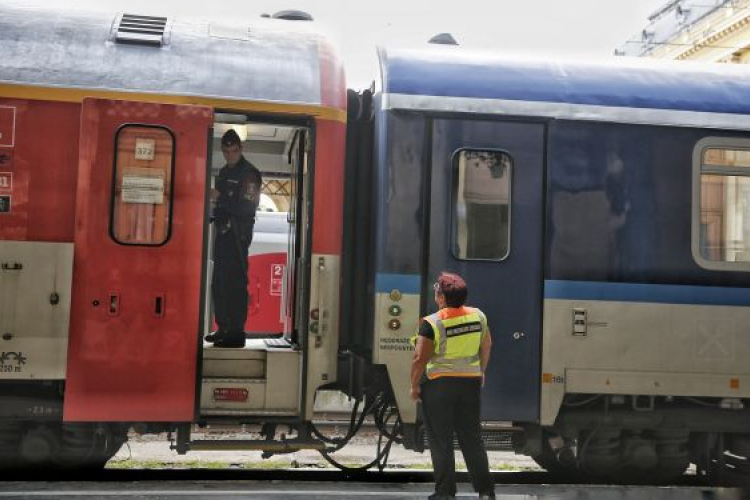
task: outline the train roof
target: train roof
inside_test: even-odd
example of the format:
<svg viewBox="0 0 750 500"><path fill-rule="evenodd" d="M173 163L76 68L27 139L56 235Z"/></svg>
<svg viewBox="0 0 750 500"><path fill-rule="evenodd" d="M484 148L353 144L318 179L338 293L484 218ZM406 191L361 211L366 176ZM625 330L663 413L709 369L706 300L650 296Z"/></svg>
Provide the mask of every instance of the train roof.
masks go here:
<svg viewBox="0 0 750 500"><path fill-rule="evenodd" d="M623 58L613 58L611 62L566 62L553 59L543 60L469 51L461 47L440 45L419 49L380 50L383 108L498 114L716 128L750 129L750 70L743 65L714 64Z"/></svg>
<svg viewBox="0 0 750 500"><path fill-rule="evenodd" d="M149 94L204 97L235 101L261 101L345 109L346 92L342 66L325 38L313 32L310 23L270 19L231 23L200 20L167 19L162 44L121 43L117 40L122 14L67 11L60 11L17 5L0 5L0 84L5 88L15 85L126 92Z"/></svg>

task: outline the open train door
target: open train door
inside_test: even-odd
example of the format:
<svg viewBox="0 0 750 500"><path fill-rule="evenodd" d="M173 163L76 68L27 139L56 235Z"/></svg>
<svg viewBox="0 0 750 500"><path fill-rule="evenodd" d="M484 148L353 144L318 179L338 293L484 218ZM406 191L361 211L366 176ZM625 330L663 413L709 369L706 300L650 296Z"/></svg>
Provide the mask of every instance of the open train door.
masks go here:
<svg viewBox="0 0 750 500"><path fill-rule="evenodd" d="M483 393L483 419L504 421L537 421L539 409L540 341L542 276L544 124L448 119L435 119L433 131L429 236L427 249L429 279L433 279L443 270L458 272L465 278L469 287L469 305L477 307L486 313L493 338L492 356ZM435 311L431 289L424 295L430 302L422 305L429 311Z"/></svg>
<svg viewBox="0 0 750 500"><path fill-rule="evenodd" d="M74 285L64 415L66 421L193 421L195 405L196 366L201 304L202 257L206 190L208 136L213 120L212 110L207 107L93 99L85 99L82 106L75 234Z"/></svg>
<svg viewBox="0 0 750 500"><path fill-rule="evenodd" d="M301 282L298 264L304 255L301 251L302 245L307 236L301 229L308 223L304 220L300 221L300 217L308 217L309 209L302 204L309 203L309 195L305 195L305 174L307 166L307 154L306 150L307 132L303 129L297 129L288 156L288 161L290 168L290 179L291 195L290 206L287 214L288 230L288 240L287 257L283 287L283 316L285 337L294 342L299 343L298 333L302 330L301 324L308 318L303 309L307 299L302 295L306 289L306 282Z"/></svg>

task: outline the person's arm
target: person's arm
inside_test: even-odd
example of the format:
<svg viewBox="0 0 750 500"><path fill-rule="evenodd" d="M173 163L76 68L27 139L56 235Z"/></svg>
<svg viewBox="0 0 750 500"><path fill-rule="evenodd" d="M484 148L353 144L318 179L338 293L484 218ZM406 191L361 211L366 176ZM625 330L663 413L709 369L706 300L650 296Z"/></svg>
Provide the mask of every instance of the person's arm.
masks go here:
<svg viewBox="0 0 750 500"><path fill-rule="evenodd" d="M420 381L434 349L434 341L423 336L418 336L412 363L411 372L411 385L410 396L415 401L419 401L421 397Z"/></svg>
<svg viewBox="0 0 750 500"><path fill-rule="evenodd" d="M488 327L487 332L483 338L480 346L480 350L479 354L480 358L480 363L482 375L482 385L484 385L485 375L486 369L488 365L490 360L491 348L492 344L491 333Z"/></svg>

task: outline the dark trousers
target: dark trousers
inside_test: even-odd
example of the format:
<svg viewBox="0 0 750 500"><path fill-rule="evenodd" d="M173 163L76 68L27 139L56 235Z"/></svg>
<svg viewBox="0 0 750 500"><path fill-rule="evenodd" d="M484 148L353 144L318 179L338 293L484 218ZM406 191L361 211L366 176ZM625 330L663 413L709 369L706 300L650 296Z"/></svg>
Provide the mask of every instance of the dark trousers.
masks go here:
<svg viewBox="0 0 750 500"><path fill-rule="evenodd" d="M481 495L490 495L494 493L494 484L489 469L487 454L481 439L480 408L480 399L481 379L475 378L442 377L434 380L426 380L421 387L421 393L424 417L435 477L435 493L439 495L455 496L456 492L455 467L453 437L455 432L475 490Z"/></svg>
<svg viewBox="0 0 750 500"><path fill-rule="evenodd" d="M230 231L224 234L218 234L215 241L214 252L214 264L212 284L212 291L215 317L219 330L227 332L243 332L248 312L248 298L247 253L250 242L239 241L235 240L233 233Z"/></svg>

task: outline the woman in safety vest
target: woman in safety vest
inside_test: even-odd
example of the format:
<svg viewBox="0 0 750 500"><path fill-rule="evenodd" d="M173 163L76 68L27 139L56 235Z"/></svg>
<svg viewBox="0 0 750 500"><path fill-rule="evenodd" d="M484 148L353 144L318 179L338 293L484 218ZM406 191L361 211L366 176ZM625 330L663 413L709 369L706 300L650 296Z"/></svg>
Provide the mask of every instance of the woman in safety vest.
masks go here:
<svg viewBox="0 0 750 500"><path fill-rule="evenodd" d="M491 336L484 313L478 309L465 306L468 290L465 282L458 274L442 272L434 286L434 300L439 308L438 312L424 318L414 338L415 350L411 373L411 397L416 401L421 401L435 477L435 492L429 499L454 499L456 494L453 436L455 432L475 490L481 499L495 498L493 481L489 471L487 454L481 439L480 408L480 390L484 383L484 375L489 361L491 346Z"/></svg>

